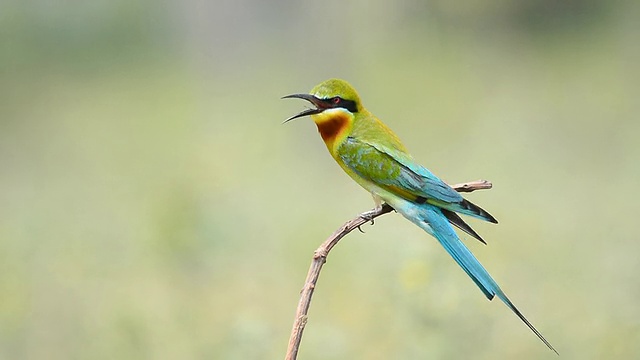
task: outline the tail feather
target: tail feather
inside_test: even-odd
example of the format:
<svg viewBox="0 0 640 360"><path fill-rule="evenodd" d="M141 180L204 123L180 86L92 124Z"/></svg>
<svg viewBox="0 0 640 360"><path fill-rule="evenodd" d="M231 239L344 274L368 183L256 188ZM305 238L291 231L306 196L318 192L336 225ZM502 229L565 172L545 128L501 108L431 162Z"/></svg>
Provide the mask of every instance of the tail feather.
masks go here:
<svg viewBox="0 0 640 360"><path fill-rule="evenodd" d="M442 215L442 211L436 207L426 204L419 207L418 217L414 219L409 219L436 238L446 250L471 278L478 286L489 300L492 300L499 288L498 286L489 274L466 246L462 243L453 229L448 223L446 217Z"/></svg>
<svg viewBox="0 0 640 360"><path fill-rule="evenodd" d="M548 340L546 340L542 334L532 325L507 297L501 290L497 295L520 319L523 322L528 326L531 331L535 333L535 334L547 347L553 351L558 355L559 355L558 351L550 344Z"/></svg>
<svg viewBox="0 0 640 360"><path fill-rule="evenodd" d="M440 209L449 222L486 245L487 244L483 238L472 228L455 213L455 212L444 209Z"/></svg>
<svg viewBox="0 0 640 360"><path fill-rule="evenodd" d="M398 212L436 238L445 249L471 278L490 301L497 295L531 330L546 346L558 355L557 351L543 336L522 314L512 303L490 275L465 245L461 241L449 223L451 219L446 211L429 204L418 204L404 201L400 203L391 204ZM468 202L470 209L478 209L485 213L488 219L495 219L478 207ZM452 222L456 226L460 225Z"/></svg>

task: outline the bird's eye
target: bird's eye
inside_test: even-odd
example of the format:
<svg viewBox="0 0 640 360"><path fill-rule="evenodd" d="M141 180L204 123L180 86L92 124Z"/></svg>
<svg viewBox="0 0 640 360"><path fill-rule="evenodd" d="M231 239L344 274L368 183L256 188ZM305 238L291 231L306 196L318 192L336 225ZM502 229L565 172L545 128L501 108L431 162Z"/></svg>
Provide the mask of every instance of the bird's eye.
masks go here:
<svg viewBox="0 0 640 360"><path fill-rule="evenodd" d="M338 97L334 97L332 100L333 103L337 105L338 104L340 103L341 99Z"/></svg>

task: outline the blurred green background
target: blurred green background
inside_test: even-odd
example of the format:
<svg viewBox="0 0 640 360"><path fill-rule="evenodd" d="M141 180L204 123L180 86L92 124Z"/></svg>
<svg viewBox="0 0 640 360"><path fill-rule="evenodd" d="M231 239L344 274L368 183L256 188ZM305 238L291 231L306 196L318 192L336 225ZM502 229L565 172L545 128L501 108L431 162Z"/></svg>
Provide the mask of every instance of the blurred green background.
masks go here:
<svg viewBox="0 0 640 360"><path fill-rule="evenodd" d="M304 103L278 97L308 90L327 77L347 78L359 90L366 106L396 131L418 160L449 183L488 178L495 188L467 196L499 218L500 226L470 221L490 244L485 247L465 235L464 239L523 312L561 353L563 359L630 359L640 354L640 247L637 228L640 142L640 27L638 2L581 0L561 1L328 1L141 1L105 0L60 2L11 0L0 5L0 359L283 359L298 297L314 249L343 222L374 205L369 196L334 165L309 118L282 125L282 120L304 108ZM528 359L557 358L500 302L489 302L432 238L394 213L347 237L332 253L320 279L300 353L300 359Z"/></svg>

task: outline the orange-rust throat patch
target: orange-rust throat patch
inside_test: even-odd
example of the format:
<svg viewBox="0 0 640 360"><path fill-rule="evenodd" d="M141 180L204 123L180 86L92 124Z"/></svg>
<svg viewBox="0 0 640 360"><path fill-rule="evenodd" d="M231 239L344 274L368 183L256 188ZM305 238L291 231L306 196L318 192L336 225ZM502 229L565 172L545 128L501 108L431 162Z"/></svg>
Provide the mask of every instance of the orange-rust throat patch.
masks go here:
<svg viewBox="0 0 640 360"><path fill-rule="evenodd" d="M334 140L339 133L347 126L348 122L348 118L344 116L335 116L320 123L316 123L319 132L322 138L325 142Z"/></svg>

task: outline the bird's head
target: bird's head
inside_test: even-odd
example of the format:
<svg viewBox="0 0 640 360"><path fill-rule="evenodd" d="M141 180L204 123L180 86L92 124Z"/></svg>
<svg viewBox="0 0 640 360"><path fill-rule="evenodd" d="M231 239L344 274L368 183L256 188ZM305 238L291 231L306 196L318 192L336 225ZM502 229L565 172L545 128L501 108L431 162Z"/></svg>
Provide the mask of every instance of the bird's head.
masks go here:
<svg viewBox="0 0 640 360"><path fill-rule="evenodd" d="M321 123L329 119L337 116L341 117L346 115L350 118L353 118L354 114L362 110L361 102L358 94L354 88L346 81L339 79L329 79L319 84L312 89L309 94L294 94L285 96L282 98L298 98L303 99L311 103L315 107L303 111L285 120L285 122L298 118L311 115L313 120L317 123Z"/></svg>

